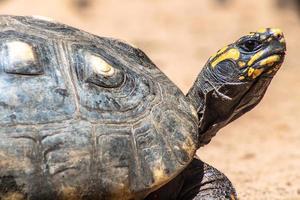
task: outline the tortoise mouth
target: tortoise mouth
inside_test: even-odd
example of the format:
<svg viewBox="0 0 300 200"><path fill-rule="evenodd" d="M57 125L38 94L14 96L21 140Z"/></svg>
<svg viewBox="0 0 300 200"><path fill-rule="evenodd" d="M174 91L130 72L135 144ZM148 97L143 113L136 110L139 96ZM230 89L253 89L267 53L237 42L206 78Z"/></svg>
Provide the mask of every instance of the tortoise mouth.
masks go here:
<svg viewBox="0 0 300 200"><path fill-rule="evenodd" d="M262 76L272 78L279 69L280 68L283 61L284 60L285 52L273 52L263 56L263 57L257 60L251 65L246 68L243 72L242 76L246 78L246 80L254 80Z"/></svg>
<svg viewBox="0 0 300 200"><path fill-rule="evenodd" d="M269 69L278 64L282 63L284 59L285 55L285 52L277 52L275 53L271 53L259 59L253 63L250 67L254 68L255 69Z"/></svg>

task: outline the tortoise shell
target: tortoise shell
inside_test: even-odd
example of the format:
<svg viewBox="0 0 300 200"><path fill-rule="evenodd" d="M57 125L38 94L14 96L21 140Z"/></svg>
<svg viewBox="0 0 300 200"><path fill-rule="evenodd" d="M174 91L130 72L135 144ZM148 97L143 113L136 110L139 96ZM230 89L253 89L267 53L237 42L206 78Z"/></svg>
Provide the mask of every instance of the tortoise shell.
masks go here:
<svg viewBox="0 0 300 200"><path fill-rule="evenodd" d="M142 51L118 40L96 36L56 22L33 17L0 16L0 182L0 198L6 198L10 195L16 195L23 199L133 199L141 198L170 180L183 170L192 159L198 146L197 113L185 96L151 61Z"/></svg>

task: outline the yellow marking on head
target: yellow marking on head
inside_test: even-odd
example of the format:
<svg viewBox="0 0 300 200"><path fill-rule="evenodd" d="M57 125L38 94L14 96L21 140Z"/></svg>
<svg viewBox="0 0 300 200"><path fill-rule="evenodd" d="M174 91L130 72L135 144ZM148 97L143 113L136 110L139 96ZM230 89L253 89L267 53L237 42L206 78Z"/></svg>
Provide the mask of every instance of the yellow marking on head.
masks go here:
<svg viewBox="0 0 300 200"><path fill-rule="evenodd" d="M212 60L219 55L228 49L228 46L226 46L217 51L217 53L215 53L212 57L211 55L210 60Z"/></svg>
<svg viewBox="0 0 300 200"><path fill-rule="evenodd" d="M264 51L259 51L259 52L252 56L250 60L248 62L248 66L250 66L258 59L263 55Z"/></svg>
<svg viewBox="0 0 300 200"><path fill-rule="evenodd" d="M243 67L247 64L245 62L241 61L238 62L239 67Z"/></svg>
<svg viewBox="0 0 300 200"><path fill-rule="evenodd" d="M239 79L240 80L244 80L246 78L244 76L240 76Z"/></svg>
<svg viewBox="0 0 300 200"><path fill-rule="evenodd" d="M248 77L250 77L254 79L260 75L264 70L262 69L257 69L250 67L248 70Z"/></svg>
<svg viewBox="0 0 300 200"><path fill-rule="evenodd" d="M211 63L211 65L213 68L219 63L222 61L229 59L238 60L240 56L240 53L238 49L234 48L231 49L222 54L220 54L220 55L216 60Z"/></svg>
<svg viewBox="0 0 300 200"><path fill-rule="evenodd" d="M248 70L248 77L251 77L254 71L254 68L250 67Z"/></svg>
<svg viewBox="0 0 300 200"><path fill-rule="evenodd" d="M274 64L274 62L278 62L280 60L280 56L278 55L271 55L273 56L269 56L269 57L265 59L260 62L260 66L264 66L267 65L269 66Z"/></svg>
<svg viewBox="0 0 300 200"><path fill-rule="evenodd" d="M90 54L86 54L86 59L90 64L90 65L95 73L100 74L106 76L112 76L114 73L114 68L101 58L98 56L97 56Z"/></svg>
<svg viewBox="0 0 300 200"><path fill-rule="evenodd" d="M270 38L269 37L267 41L270 42L274 39L271 37Z"/></svg>
<svg viewBox="0 0 300 200"><path fill-rule="evenodd" d="M259 33L263 33L267 32L267 29L265 28L261 28L256 31Z"/></svg>
<svg viewBox="0 0 300 200"><path fill-rule="evenodd" d="M273 28L270 30L271 34L272 32L274 36L277 37L283 36L283 32L279 29L277 28Z"/></svg>
<svg viewBox="0 0 300 200"><path fill-rule="evenodd" d="M228 49L228 46L224 46L224 47L220 49L217 53L218 55L222 53Z"/></svg>
<svg viewBox="0 0 300 200"><path fill-rule="evenodd" d="M252 74L252 78L254 79L260 75L264 70L262 69L255 69Z"/></svg>
<svg viewBox="0 0 300 200"><path fill-rule="evenodd" d="M285 38L283 37L278 41L283 44L285 43Z"/></svg>
<svg viewBox="0 0 300 200"><path fill-rule="evenodd" d="M265 40L266 39L266 35L261 35L260 38L261 40Z"/></svg>

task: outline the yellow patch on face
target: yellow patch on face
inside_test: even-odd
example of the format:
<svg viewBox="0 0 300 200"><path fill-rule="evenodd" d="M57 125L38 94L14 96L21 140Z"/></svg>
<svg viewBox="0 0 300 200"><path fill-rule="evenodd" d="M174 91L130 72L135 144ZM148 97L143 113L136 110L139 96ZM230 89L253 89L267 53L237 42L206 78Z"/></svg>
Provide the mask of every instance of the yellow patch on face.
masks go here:
<svg viewBox="0 0 300 200"><path fill-rule="evenodd" d="M254 79L260 75L264 70L262 69L255 69L252 74L252 78Z"/></svg>
<svg viewBox="0 0 300 200"><path fill-rule="evenodd" d="M260 66L269 66L274 64L274 62L278 62L280 60L280 56L278 55L271 55L273 56L269 56L269 57L265 59L260 62Z"/></svg>
<svg viewBox="0 0 300 200"><path fill-rule="evenodd" d="M217 52L217 56L218 55L222 53L228 49L228 46L226 46L222 48Z"/></svg>
<svg viewBox="0 0 300 200"><path fill-rule="evenodd" d="M265 28L261 28L256 31L259 33L263 33L267 32L267 29Z"/></svg>
<svg viewBox="0 0 300 200"><path fill-rule="evenodd" d="M244 76L240 76L239 79L240 80L244 80L246 78Z"/></svg>
<svg viewBox="0 0 300 200"><path fill-rule="evenodd" d="M250 60L248 62L248 66L250 66L258 59L263 55L264 51L259 51L259 52L252 56Z"/></svg>
<svg viewBox="0 0 300 200"><path fill-rule="evenodd" d="M277 28L273 28L269 31L271 31L275 37L279 37L283 36L283 32L279 29Z"/></svg>
<svg viewBox="0 0 300 200"><path fill-rule="evenodd" d="M254 68L250 67L248 70L248 77L251 77L254 71Z"/></svg>
<svg viewBox="0 0 300 200"><path fill-rule="evenodd" d="M239 67L244 67L246 63L245 62L239 61L238 63Z"/></svg>
<svg viewBox="0 0 300 200"><path fill-rule="evenodd" d="M80 196L77 191L76 188L72 187L63 187L60 192L60 199L65 200L76 200L80 199Z"/></svg>
<svg viewBox="0 0 300 200"><path fill-rule="evenodd" d="M190 157L194 157L193 156L196 150L196 147L193 142L191 138L187 138L184 143L183 142L182 148Z"/></svg>
<svg viewBox="0 0 300 200"><path fill-rule="evenodd" d="M282 38L278 41L283 44L285 43L285 38Z"/></svg>
<svg viewBox="0 0 300 200"><path fill-rule="evenodd" d="M261 35L260 38L261 40L265 40L266 39L266 35Z"/></svg>
<svg viewBox="0 0 300 200"><path fill-rule="evenodd" d="M228 49L228 46L226 46L217 51L217 53L215 53L212 57L211 55L210 60L212 60L219 55Z"/></svg>
<svg viewBox="0 0 300 200"><path fill-rule="evenodd" d="M213 68L219 63L222 61L229 59L238 60L240 56L240 53L238 49L234 48L231 49L222 54L220 54L220 55L216 60L211 63L211 65Z"/></svg>

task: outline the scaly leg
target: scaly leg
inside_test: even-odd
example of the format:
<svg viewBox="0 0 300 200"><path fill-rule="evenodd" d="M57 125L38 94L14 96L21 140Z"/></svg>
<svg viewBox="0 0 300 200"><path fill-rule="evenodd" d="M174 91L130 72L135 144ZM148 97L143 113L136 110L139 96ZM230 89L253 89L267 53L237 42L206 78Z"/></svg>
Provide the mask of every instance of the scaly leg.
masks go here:
<svg viewBox="0 0 300 200"><path fill-rule="evenodd" d="M234 188L232 184L227 177L216 169L198 159L199 158L194 158L190 165L186 169L170 182L158 190L150 194L145 200L233 200L238 199Z"/></svg>

